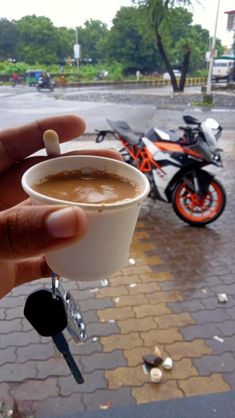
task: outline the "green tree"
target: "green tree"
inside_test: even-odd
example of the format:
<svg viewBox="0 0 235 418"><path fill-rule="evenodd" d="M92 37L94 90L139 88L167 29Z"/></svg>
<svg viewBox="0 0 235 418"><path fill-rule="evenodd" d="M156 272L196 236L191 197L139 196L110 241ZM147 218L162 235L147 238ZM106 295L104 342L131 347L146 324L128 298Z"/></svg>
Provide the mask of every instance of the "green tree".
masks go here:
<svg viewBox="0 0 235 418"><path fill-rule="evenodd" d="M191 31L192 21L192 15L185 9L181 7L175 7L182 5L184 6L192 4L192 0L133 0L133 3L137 5L141 9L143 14L146 16L148 23L147 28L148 26L155 36L155 42L165 64L166 70L169 72L173 89L175 92L184 90L186 76L189 68L191 51L194 43L192 37L193 32ZM173 66L170 59L173 59L173 64L181 62L181 77L178 83L173 71ZM179 50L181 52L181 56L179 60ZM181 15L182 19L178 19Z"/></svg>
<svg viewBox="0 0 235 418"><path fill-rule="evenodd" d="M144 26L145 21L143 21L141 11L133 7L122 7L117 13L113 20L113 24L108 37L106 47L109 59L117 61L123 64L126 70L134 70L138 69L142 71L152 71L156 69L157 63L159 57L156 50L153 46L153 42L154 40L151 34L144 36L144 28L142 31L140 27Z"/></svg>
<svg viewBox="0 0 235 418"><path fill-rule="evenodd" d="M82 60L92 59L93 62L98 62L104 58L104 48L105 40L108 34L108 30L107 25L98 20L94 20L90 19L85 22L84 27L77 27L78 42L81 46L81 56Z"/></svg>
<svg viewBox="0 0 235 418"><path fill-rule="evenodd" d="M56 30L52 23L48 18L41 16L38 17L34 15L30 16L26 16L16 22L18 30L20 35L19 50L19 59L27 62L32 64L41 63L49 64L57 62L57 58L56 51L57 43Z"/></svg>
<svg viewBox="0 0 235 418"><path fill-rule="evenodd" d="M55 28L56 38L55 52L58 59L58 62L62 62L68 57L72 57L73 55L73 46L75 42L75 34L74 29L68 29L65 27L58 27L60 28Z"/></svg>
<svg viewBox="0 0 235 418"><path fill-rule="evenodd" d="M14 23L4 18L0 19L0 59L2 60L6 60L10 58L13 58L18 59L17 52L19 40L19 33L18 29Z"/></svg>

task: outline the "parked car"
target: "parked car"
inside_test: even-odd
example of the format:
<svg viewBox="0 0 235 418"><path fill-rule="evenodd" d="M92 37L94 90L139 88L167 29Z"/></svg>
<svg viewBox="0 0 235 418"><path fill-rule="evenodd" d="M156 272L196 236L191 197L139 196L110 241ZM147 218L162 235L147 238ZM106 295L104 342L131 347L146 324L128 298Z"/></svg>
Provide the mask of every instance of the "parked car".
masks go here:
<svg viewBox="0 0 235 418"><path fill-rule="evenodd" d="M181 73L180 70L176 69L173 69L173 71L175 75L176 78L180 78L181 77ZM170 74L167 72L166 71L163 75L163 79L166 80L170 80Z"/></svg>

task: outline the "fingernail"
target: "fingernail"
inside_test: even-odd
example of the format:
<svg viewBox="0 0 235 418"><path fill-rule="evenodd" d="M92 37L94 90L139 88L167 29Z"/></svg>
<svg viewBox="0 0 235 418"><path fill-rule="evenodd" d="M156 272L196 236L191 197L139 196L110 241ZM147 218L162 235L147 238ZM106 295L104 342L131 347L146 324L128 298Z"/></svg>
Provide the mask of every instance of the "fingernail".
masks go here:
<svg viewBox="0 0 235 418"><path fill-rule="evenodd" d="M78 219L75 212L73 208L67 208L61 209L50 213L46 220L46 223L49 234L53 237L58 238L67 238L72 237L77 235L79 226L78 223Z"/></svg>

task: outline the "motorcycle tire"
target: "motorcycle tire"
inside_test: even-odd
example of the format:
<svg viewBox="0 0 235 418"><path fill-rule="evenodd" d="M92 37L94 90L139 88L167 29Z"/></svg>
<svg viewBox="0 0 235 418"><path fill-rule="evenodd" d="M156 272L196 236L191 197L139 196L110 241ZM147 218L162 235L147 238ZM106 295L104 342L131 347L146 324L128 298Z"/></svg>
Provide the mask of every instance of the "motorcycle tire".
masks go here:
<svg viewBox="0 0 235 418"><path fill-rule="evenodd" d="M198 227L202 227L216 220L221 215L225 208L226 202L226 193L221 183L211 176L207 190L200 198L190 188L186 182L180 181L177 185L172 195L172 206L177 216L182 220L192 226Z"/></svg>

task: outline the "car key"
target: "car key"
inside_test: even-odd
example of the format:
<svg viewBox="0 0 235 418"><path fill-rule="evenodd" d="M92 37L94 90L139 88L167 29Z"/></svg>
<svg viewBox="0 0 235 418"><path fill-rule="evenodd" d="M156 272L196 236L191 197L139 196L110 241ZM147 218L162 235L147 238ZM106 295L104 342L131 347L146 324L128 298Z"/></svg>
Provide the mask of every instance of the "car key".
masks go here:
<svg viewBox="0 0 235 418"><path fill-rule="evenodd" d="M57 295L53 295L52 291L48 289L39 289L29 295L26 301L24 309L24 314L26 318L37 332L40 335L46 337L51 337L57 348L63 355L66 362L71 371L72 374L77 383L80 384L84 382L84 380L76 363L71 353L67 342L62 332L66 328L68 321L63 299Z"/></svg>
<svg viewBox="0 0 235 418"><path fill-rule="evenodd" d="M25 304L24 310L24 314L26 318L31 324L38 334L44 337L47 337L58 334L63 331L66 327L68 322L63 300L59 296L53 297L52 292L48 289L39 289L39 290L32 292L28 297Z"/></svg>
<svg viewBox="0 0 235 418"><path fill-rule="evenodd" d="M70 351L69 346L62 332L60 334L52 336L53 341L59 351L63 356L68 366L72 373L74 378L78 384L80 384L84 383L84 380L76 363Z"/></svg>

